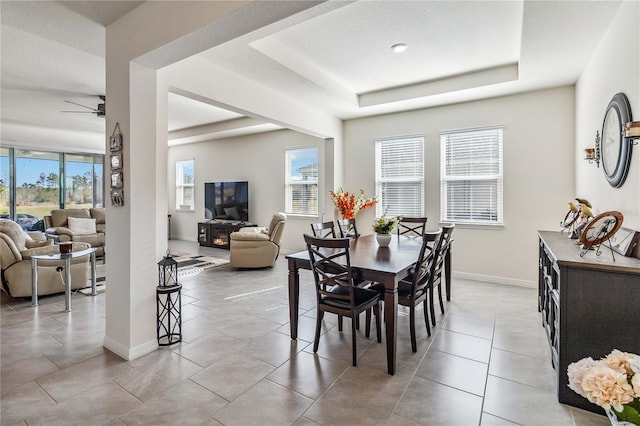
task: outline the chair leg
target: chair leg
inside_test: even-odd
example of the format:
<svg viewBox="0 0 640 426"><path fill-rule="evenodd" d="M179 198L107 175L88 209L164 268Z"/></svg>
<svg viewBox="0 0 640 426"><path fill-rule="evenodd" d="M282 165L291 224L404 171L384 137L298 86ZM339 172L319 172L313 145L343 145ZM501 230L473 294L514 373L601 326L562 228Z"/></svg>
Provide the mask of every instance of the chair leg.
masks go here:
<svg viewBox="0 0 640 426"><path fill-rule="evenodd" d="M435 315L434 298L434 291L433 287L429 287L429 305L432 325L435 327L436 325Z"/></svg>
<svg viewBox="0 0 640 426"><path fill-rule="evenodd" d="M359 314L357 315L356 315L354 319L355 321L355 327L358 331L360 328L360 323L359 318L360 318Z"/></svg>
<svg viewBox="0 0 640 426"><path fill-rule="evenodd" d="M439 285L438 288L439 303L440 305L441 313L443 316L445 312L444 307L442 295L441 285Z"/></svg>
<svg viewBox="0 0 640 426"><path fill-rule="evenodd" d="M356 343L356 322L353 318L351 322L352 326L352 362L353 366L357 366L357 362Z"/></svg>
<svg viewBox="0 0 640 426"><path fill-rule="evenodd" d="M411 345L413 353L417 352L416 330L415 323L415 305L414 305L410 307L410 329Z"/></svg>
<svg viewBox="0 0 640 426"><path fill-rule="evenodd" d="M376 320L377 343L381 343L381 318L382 314L380 308L380 303L379 303L374 306L374 313Z"/></svg>
<svg viewBox="0 0 640 426"><path fill-rule="evenodd" d="M365 335L368 339L370 336L370 332L371 312L371 308L370 308L366 310L366 320L365 331Z"/></svg>
<svg viewBox="0 0 640 426"><path fill-rule="evenodd" d="M343 317L342 315L338 315L338 328L339 332L342 332L343 330Z"/></svg>
<svg viewBox="0 0 640 426"><path fill-rule="evenodd" d="M316 331L314 341L314 345L313 352L316 353L318 349L321 328L322 318L323 320L324 311L322 311L318 309L316 325Z"/></svg>
<svg viewBox="0 0 640 426"><path fill-rule="evenodd" d="M429 322L429 318L428 314L427 303L426 299L425 299L422 304L423 304L423 308L424 314L425 323L428 335L429 336L431 336L431 332Z"/></svg>

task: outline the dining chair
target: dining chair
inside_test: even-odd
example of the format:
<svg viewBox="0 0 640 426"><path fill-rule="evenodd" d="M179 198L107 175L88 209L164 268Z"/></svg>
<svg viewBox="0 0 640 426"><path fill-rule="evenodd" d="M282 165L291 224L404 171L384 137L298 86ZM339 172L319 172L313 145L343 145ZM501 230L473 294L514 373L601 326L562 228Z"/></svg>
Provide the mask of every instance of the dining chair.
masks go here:
<svg viewBox="0 0 640 426"><path fill-rule="evenodd" d="M448 253L451 249L451 244L453 241L452 234L456 224L450 223L442 224L442 241L440 245L439 254L436 260L436 264L434 270L433 278L429 284L429 293L431 321L434 328L436 324L435 316L434 297L434 291L437 286L438 290L438 296L441 313L443 315L445 313L441 287L443 273L443 269ZM444 276L446 280L448 277Z"/></svg>
<svg viewBox="0 0 640 426"><path fill-rule="evenodd" d="M322 320L325 312L333 313L339 316L350 317L352 326L352 360L353 366L357 366L356 336L356 319L362 312L367 311L367 322L364 335L368 338L370 334L370 313L373 309L376 322L377 342L381 343L381 330L380 297L379 292L355 285L350 261L349 238L319 238L305 234L304 237L308 252L314 278L317 302L316 328L313 352L317 352L319 343Z"/></svg>
<svg viewBox="0 0 640 426"><path fill-rule="evenodd" d="M327 222L315 223L311 223L311 228L314 236L322 238L336 238L335 226L333 221L329 221Z"/></svg>
<svg viewBox="0 0 640 426"><path fill-rule="evenodd" d="M398 223L397 228L397 235L416 236L420 236L424 234L426 226L427 221L428 217L402 217Z"/></svg>
<svg viewBox="0 0 640 426"><path fill-rule="evenodd" d="M429 317L427 307L427 298L429 294L429 286L435 273L435 268L439 253L440 246L442 241L442 228L435 231L427 231L421 236L422 243L417 260L409 275L403 279L398 284L398 304L409 308L410 326L411 346L413 352L417 352L416 325L416 308L422 303L423 306L424 318L428 336L431 336L431 329L429 323ZM381 299L384 297L384 285L381 283L376 283L368 288L378 291Z"/></svg>
<svg viewBox="0 0 640 426"><path fill-rule="evenodd" d="M339 232L341 238L358 238L360 235L357 230L355 218L351 219L341 219L337 220Z"/></svg>
<svg viewBox="0 0 640 426"><path fill-rule="evenodd" d="M326 221L328 222L315 223L311 223L311 228L313 233L315 237L326 238L336 238L335 226L333 221ZM358 286L367 285L370 283L368 282L364 283L362 279L358 277L354 277L354 280ZM343 322L342 317L343 316L339 315L338 320L338 328L341 333L343 330ZM359 317L356 317L356 329L359 329L360 326L359 321ZM330 269L332 265L327 265L324 267ZM343 237L342 234L342 228L340 228L341 237ZM355 219L354 221L354 228L355 226Z"/></svg>

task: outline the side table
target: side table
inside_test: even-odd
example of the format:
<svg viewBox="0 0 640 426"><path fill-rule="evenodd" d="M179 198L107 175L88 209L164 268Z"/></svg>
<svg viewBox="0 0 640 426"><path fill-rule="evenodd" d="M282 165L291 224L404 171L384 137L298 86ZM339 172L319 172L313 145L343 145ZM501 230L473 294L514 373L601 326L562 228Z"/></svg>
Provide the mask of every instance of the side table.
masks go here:
<svg viewBox="0 0 640 426"><path fill-rule="evenodd" d="M37 283L38 278L37 267L39 260L60 260L64 261L65 282L65 312L71 312L71 260L85 256L90 255L92 296L97 296L96 283L96 248L89 248L78 252L51 254L49 255L35 255L31 257L32 261L32 302L31 306L38 306Z"/></svg>
<svg viewBox="0 0 640 426"><path fill-rule="evenodd" d="M182 341L181 294L182 284L176 284L171 286L157 286L156 290L157 300L157 338L159 346L165 346L180 342Z"/></svg>

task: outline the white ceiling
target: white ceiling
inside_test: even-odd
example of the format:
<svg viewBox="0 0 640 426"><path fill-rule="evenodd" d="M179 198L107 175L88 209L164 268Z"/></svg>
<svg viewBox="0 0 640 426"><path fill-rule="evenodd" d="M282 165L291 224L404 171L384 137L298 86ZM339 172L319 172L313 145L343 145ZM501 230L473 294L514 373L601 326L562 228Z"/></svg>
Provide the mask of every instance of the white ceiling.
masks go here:
<svg viewBox="0 0 640 426"><path fill-rule="evenodd" d="M268 34L257 32L223 44L200 54L206 60L294 98L300 99L341 119L461 102L566 85L574 83L620 5L618 1L362 1L358 2L337 2ZM104 56L105 27L143 2L97 1L21 2L1 1L2 39L1 123L3 143L22 146L47 145L100 150L104 143L104 120L92 114L69 114L60 111L75 109L68 100L95 108L100 101L97 96L105 93ZM214 101L206 103L170 92L169 99L169 139L176 144L275 130L280 127L257 118L220 108ZM391 51L390 46L400 42L408 43L409 48L401 55Z"/></svg>

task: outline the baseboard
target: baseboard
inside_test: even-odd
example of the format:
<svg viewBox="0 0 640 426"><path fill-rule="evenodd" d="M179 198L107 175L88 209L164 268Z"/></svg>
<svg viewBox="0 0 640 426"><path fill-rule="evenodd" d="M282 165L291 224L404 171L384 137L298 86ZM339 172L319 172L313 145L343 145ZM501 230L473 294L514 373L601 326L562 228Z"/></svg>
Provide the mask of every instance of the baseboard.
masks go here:
<svg viewBox="0 0 640 426"><path fill-rule="evenodd" d="M154 351L159 347L157 342L155 339L136 346L131 349L108 337L105 337L103 346L107 349L125 360L129 361L140 357Z"/></svg>
<svg viewBox="0 0 640 426"><path fill-rule="evenodd" d="M532 288L537 288L538 286L537 282L533 281L510 278L495 276L471 273L459 272L452 272L452 278L458 278L471 280L475 281L486 282L523 287Z"/></svg>

